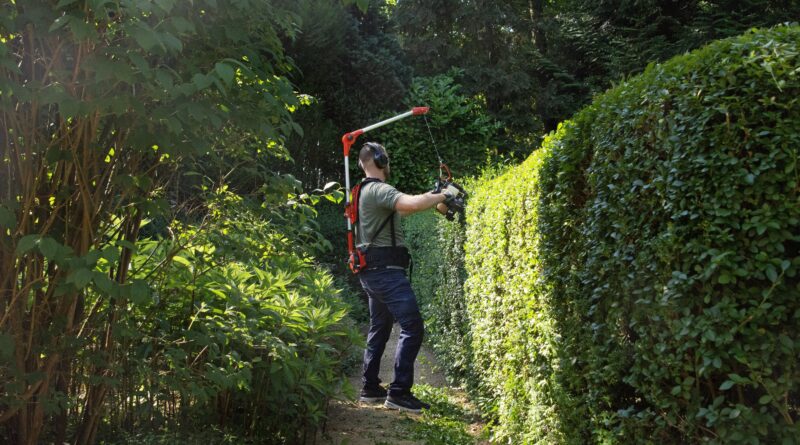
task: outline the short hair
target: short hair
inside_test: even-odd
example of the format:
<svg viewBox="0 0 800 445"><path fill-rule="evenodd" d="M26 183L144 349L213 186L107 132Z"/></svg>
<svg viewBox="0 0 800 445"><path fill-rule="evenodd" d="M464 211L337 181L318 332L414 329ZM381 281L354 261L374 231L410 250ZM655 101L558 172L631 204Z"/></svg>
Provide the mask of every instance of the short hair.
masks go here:
<svg viewBox="0 0 800 445"><path fill-rule="evenodd" d="M384 147L380 144L373 142L366 142L360 150L358 159L363 165L367 165L368 162L374 164L375 154L374 147L379 148L388 158L388 153Z"/></svg>
<svg viewBox="0 0 800 445"><path fill-rule="evenodd" d="M361 163L365 165L369 162L373 162L373 154L371 149L370 149L365 143L360 150L358 159Z"/></svg>

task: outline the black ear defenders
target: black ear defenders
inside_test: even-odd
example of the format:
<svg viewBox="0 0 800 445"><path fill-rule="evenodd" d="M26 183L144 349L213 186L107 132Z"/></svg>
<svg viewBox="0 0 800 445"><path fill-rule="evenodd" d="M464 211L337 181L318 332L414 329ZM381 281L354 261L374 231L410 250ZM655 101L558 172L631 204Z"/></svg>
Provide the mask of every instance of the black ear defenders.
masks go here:
<svg viewBox="0 0 800 445"><path fill-rule="evenodd" d="M378 168L383 169L389 164L389 158L384 148L380 144L373 142L367 142L364 146L368 148L373 154L373 159L374 163Z"/></svg>

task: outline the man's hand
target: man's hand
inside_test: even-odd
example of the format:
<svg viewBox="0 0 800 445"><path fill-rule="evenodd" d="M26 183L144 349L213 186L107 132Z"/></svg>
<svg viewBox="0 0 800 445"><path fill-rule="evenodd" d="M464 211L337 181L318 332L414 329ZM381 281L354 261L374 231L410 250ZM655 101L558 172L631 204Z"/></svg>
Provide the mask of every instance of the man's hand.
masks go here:
<svg viewBox="0 0 800 445"><path fill-rule="evenodd" d="M444 204L448 205L459 195L461 191L455 184L451 183L447 183L445 187L441 190L445 197Z"/></svg>
<svg viewBox="0 0 800 445"><path fill-rule="evenodd" d="M437 205L437 210L449 220L453 220L456 213L464 212L466 192L460 185L446 181L441 183L437 183L437 190L431 193L440 192L445 198L441 204Z"/></svg>
<svg viewBox="0 0 800 445"><path fill-rule="evenodd" d="M436 207L438 211L446 216L456 211L462 211L464 208L464 198L466 194L461 187L457 184L445 181L437 182L437 186L433 191L418 195L408 195L402 194L395 204L395 209L402 217L411 214L434 207Z"/></svg>

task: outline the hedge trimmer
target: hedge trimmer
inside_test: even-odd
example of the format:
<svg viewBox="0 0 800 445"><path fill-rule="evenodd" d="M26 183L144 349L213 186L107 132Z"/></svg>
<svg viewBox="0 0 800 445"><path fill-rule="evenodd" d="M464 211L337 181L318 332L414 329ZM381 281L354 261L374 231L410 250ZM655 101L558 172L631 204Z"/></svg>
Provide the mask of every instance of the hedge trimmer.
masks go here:
<svg viewBox="0 0 800 445"><path fill-rule="evenodd" d="M452 176L448 167L442 160L437 148L425 115L429 112L429 107L414 107L409 111L357 130L345 134L342 138L344 157L345 185L345 215L347 219L347 240L349 255L348 262L353 273L358 273L363 265L362 257L358 253L355 245L354 234L354 229L358 219L358 185L353 189L354 194L351 198L349 163L349 153L352 145L359 136L367 132L400 120L410 116L423 115L430 136L439 161L439 176L435 182L434 193L438 193L449 185L454 185L461 193L446 203L448 209L445 215L449 220L453 219L455 213L463 210L465 201L466 193L460 186L452 183ZM443 175L446 170L447 176Z"/></svg>

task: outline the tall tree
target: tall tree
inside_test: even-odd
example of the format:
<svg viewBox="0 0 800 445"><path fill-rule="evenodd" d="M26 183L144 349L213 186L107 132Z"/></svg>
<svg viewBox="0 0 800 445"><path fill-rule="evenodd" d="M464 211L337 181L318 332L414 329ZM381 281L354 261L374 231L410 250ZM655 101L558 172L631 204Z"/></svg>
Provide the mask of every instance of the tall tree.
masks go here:
<svg viewBox="0 0 800 445"><path fill-rule="evenodd" d="M297 110L295 117L304 130L302 136L295 136L286 143L294 163L285 167L306 183L314 187L341 178L341 156L339 142L343 133L363 126L374 119L400 107L411 80L411 72L395 36L389 33L390 23L384 1L372 0L365 11L354 6L343 6L340 2L331 0L286 1L287 7L295 13L300 23L296 37L286 36L286 50L296 67L290 77L299 92L305 95L307 102Z"/></svg>
<svg viewBox="0 0 800 445"><path fill-rule="evenodd" d="M52 427L55 441L87 444L95 441L106 398L115 379L122 350L118 322L132 302L148 297L149 287L143 280L129 280L130 262L142 222L169 206L161 191L176 172L180 158L208 152L233 135L266 151L293 129L288 108L298 103L291 86L282 74L289 68L277 34L293 33L292 16L266 1L245 0L222 6L212 0L198 4L168 0L75 1L0 1L0 210L0 426L19 444L36 444L44 430ZM79 420L68 430L67 414ZM91 288L97 298L86 300Z"/></svg>
<svg viewBox="0 0 800 445"><path fill-rule="evenodd" d="M535 135L550 131L590 100L591 96L608 88L613 81L640 71L650 62L663 60L716 39L738 34L752 26L762 27L796 19L800 14L800 0L598 0L503 0L499 1L467 0L405 0L398 3L394 11L402 44L418 73L431 74L440 73L454 66L464 69L464 84L473 94L485 97L490 111L505 124L511 143L524 143L526 151L536 146L538 140Z"/></svg>

